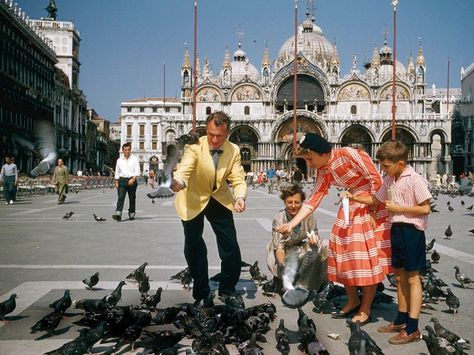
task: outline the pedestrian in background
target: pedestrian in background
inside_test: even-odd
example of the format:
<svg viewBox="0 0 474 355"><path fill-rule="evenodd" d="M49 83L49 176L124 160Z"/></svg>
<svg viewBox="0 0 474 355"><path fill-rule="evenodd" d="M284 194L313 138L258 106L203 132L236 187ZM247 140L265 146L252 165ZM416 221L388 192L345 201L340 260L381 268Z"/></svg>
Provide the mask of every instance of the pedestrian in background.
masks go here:
<svg viewBox="0 0 474 355"><path fill-rule="evenodd" d="M117 160L115 171L115 188L117 189L118 199L115 212L112 217L115 221L121 221L125 197L128 193L129 201L129 207L128 212L129 220L134 220L136 211L136 194L138 177L140 176L140 168L138 159L134 156L131 155L131 143L124 143L122 147L123 156Z"/></svg>
<svg viewBox="0 0 474 355"><path fill-rule="evenodd" d="M66 194L68 193L69 172L62 159L58 159L57 164L54 170L53 175L52 181L55 186L55 190L58 195L58 204L63 204L66 198Z"/></svg>
<svg viewBox="0 0 474 355"><path fill-rule="evenodd" d="M5 200L6 205L10 204L10 205L14 203L14 189L16 188L18 180L18 170L16 165L11 160L11 156L9 155L5 157L5 163L2 167L0 173L0 180L3 181L3 193Z"/></svg>

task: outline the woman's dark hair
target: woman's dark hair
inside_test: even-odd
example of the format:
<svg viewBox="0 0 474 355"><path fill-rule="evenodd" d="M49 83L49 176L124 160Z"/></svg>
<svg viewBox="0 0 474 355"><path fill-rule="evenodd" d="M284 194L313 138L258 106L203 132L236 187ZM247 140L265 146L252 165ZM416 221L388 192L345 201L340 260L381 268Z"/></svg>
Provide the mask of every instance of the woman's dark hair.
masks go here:
<svg viewBox="0 0 474 355"><path fill-rule="evenodd" d="M299 184L293 184L286 187L282 188L280 196L280 199L284 201L289 197L299 193L301 197L301 198L304 202L306 195L302 188Z"/></svg>

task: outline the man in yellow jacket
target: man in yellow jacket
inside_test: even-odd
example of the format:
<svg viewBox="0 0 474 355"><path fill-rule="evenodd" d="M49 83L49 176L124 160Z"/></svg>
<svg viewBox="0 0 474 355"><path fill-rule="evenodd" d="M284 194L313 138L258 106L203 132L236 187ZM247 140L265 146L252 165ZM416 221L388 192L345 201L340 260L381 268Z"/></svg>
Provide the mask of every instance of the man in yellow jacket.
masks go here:
<svg viewBox="0 0 474 355"><path fill-rule="evenodd" d="M206 120L207 135L200 138L197 143L185 146L181 162L178 166L171 184L171 188L174 192L178 192L176 198L176 211L182 221L185 237L184 254L194 281L193 294L195 305L212 306L213 302L210 293L208 273L207 249L203 238L204 216L209 221L216 236L218 251L221 261L221 276L219 286L219 295L224 297L228 296L235 297L235 286L240 278L241 256L236 234L232 211L242 212L246 209L245 199L248 192L238 146L227 140L230 128L230 119L224 112L214 112ZM229 187L227 181L231 182L233 193Z"/></svg>

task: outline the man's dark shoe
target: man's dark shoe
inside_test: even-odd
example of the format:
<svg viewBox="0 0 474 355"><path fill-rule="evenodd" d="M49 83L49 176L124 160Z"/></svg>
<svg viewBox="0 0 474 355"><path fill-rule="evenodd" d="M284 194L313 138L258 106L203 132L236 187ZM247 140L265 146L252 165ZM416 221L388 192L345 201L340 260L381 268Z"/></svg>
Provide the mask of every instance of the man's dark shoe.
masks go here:
<svg viewBox="0 0 474 355"><path fill-rule="evenodd" d="M210 292L206 297L202 299L198 299L194 302L194 306L197 307L209 308L214 306L214 302L213 301L214 297L214 293L212 292Z"/></svg>
<svg viewBox="0 0 474 355"><path fill-rule="evenodd" d="M112 217L112 218L118 222L122 221L121 220L121 216L117 214L113 214Z"/></svg>
<svg viewBox="0 0 474 355"><path fill-rule="evenodd" d="M129 216L129 220L134 220L135 218L135 212L131 213L129 213L128 216Z"/></svg>

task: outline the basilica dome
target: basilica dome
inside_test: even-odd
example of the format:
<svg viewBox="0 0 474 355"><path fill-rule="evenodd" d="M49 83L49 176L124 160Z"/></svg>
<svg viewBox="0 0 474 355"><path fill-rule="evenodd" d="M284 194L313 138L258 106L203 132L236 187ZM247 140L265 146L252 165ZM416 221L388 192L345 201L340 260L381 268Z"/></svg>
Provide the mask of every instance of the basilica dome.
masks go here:
<svg viewBox="0 0 474 355"><path fill-rule="evenodd" d="M323 36L323 31L314 22L307 18L298 28L298 52L301 53L314 64L318 62L331 61L335 52L334 46ZM293 60L294 56L294 36L292 36L284 43L279 52L278 58L276 63L277 69Z"/></svg>
<svg viewBox="0 0 474 355"><path fill-rule="evenodd" d="M234 53L234 60L230 63L232 70L232 82L235 83L240 81L247 76L251 80L255 82L259 81L260 77L260 73L255 67L255 66L251 64L246 56L246 53L242 49L240 43L238 49Z"/></svg>

